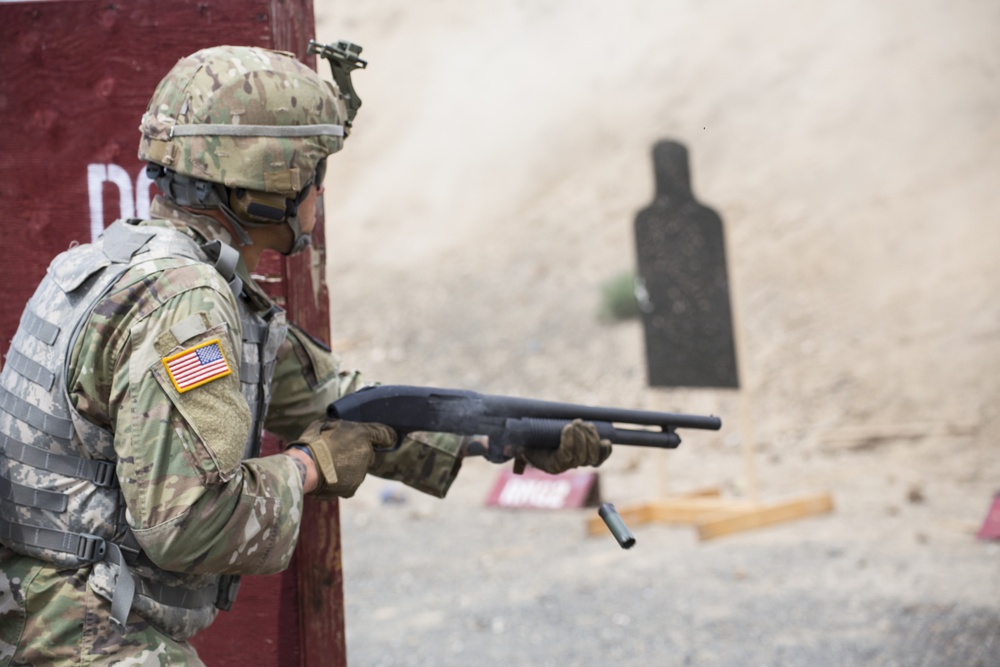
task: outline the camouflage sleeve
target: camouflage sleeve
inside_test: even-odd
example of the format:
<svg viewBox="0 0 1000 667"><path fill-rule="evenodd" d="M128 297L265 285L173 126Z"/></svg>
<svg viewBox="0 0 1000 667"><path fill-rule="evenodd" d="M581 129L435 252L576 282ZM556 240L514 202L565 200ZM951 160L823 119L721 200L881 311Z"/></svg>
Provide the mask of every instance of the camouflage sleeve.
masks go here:
<svg viewBox="0 0 1000 667"><path fill-rule="evenodd" d="M341 396L354 391L361 386L360 374L355 371L342 371L338 357L321 343L291 324L288 335L278 352L278 358L271 386L271 401L265 423L266 429L286 441L296 439L314 421L325 417L327 405Z"/></svg>
<svg viewBox="0 0 1000 667"><path fill-rule="evenodd" d="M312 421L323 418L329 403L364 386L359 372L341 369L338 357L319 342L295 327L290 327L288 336L281 349L272 384L272 400L266 424L268 430L286 440L296 439ZM436 497L444 497L461 468L461 457L459 453L460 437L447 434L414 433L409 436L396 451L378 455L370 473L384 478L396 480Z"/></svg>
<svg viewBox="0 0 1000 667"><path fill-rule="evenodd" d="M150 559L165 570L195 573L270 573L286 568L297 540L302 504L302 481L290 456L273 456L241 461L252 418L237 381L240 352L239 321L234 297L215 271L196 266L162 272L147 280L154 305L133 320L117 356L110 402L119 477L127 508L127 520ZM217 345L229 373L216 374L202 384L187 385L164 362L198 348Z"/></svg>
<svg viewBox="0 0 1000 667"><path fill-rule="evenodd" d="M412 433L395 452L376 454L376 460L369 472L380 477L399 481L420 491L443 499L460 471L462 460L459 450L462 440L460 436L443 433Z"/></svg>

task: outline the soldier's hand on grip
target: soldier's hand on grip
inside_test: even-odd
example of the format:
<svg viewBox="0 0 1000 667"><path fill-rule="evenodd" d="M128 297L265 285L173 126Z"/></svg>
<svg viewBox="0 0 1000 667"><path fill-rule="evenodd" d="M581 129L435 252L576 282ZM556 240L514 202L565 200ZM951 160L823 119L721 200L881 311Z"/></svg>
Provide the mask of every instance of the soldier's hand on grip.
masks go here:
<svg viewBox="0 0 1000 667"><path fill-rule="evenodd" d="M312 424L293 445L301 445L307 448L315 462L321 478L317 489L310 494L321 498L352 497L363 481L374 460L376 450L393 448L397 440L396 432L388 426L375 423L364 423L335 420L320 420Z"/></svg>
<svg viewBox="0 0 1000 667"><path fill-rule="evenodd" d="M569 423L562 429L559 447L555 450L533 449L524 449L517 457L542 471L552 474L557 474L573 468L584 466L598 466L610 456L612 449L610 441L600 439L597 430L592 424L577 419Z"/></svg>

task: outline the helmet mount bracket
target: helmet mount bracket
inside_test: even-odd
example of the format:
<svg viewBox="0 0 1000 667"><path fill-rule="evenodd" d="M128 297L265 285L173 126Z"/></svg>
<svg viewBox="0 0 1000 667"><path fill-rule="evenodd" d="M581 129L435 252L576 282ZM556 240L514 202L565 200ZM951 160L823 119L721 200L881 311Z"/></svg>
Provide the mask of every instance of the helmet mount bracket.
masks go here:
<svg viewBox="0 0 1000 667"><path fill-rule="evenodd" d="M322 44L314 40L310 40L307 53L321 56L329 62L333 78L340 90L340 96L345 104L348 116L344 123L345 129L351 127L354 118L362 103L353 86L351 74L355 69L363 69L367 67L367 61L360 58L361 46L345 40L340 40L330 44Z"/></svg>

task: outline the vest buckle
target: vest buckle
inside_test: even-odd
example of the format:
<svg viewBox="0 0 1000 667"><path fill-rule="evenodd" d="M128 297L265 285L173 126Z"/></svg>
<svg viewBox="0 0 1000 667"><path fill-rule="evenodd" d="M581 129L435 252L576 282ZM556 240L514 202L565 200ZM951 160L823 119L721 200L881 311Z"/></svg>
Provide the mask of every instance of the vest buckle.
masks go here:
<svg viewBox="0 0 1000 667"><path fill-rule="evenodd" d="M104 539L90 534L78 534L79 540L76 555L83 560L91 563L103 560L107 547Z"/></svg>
<svg viewBox="0 0 1000 667"><path fill-rule="evenodd" d="M240 583L240 575L223 575L219 577L215 607L223 611L229 611L236 599Z"/></svg>
<svg viewBox="0 0 1000 667"><path fill-rule="evenodd" d="M107 488L113 487L116 482L116 472L114 464L108 461L95 460L96 468L93 477L93 481L98 487Z"/></svg>

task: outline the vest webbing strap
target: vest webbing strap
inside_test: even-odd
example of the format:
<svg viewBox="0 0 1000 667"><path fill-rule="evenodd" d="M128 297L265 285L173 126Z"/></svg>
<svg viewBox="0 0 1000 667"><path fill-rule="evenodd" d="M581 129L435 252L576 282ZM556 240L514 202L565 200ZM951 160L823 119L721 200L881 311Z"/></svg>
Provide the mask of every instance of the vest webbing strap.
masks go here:
<svg viewBox="0 0 1000 667"><path fill-rule="evenodd" d="M264 342L267 338L270 328L266 325L243 322L242 327L242 337L244 342L256 344Z"/></svg>
<svg viewBox="0 0 1000 667"><path fill-rule="evenodd" d="M96 562L104 559L108 543L103 538L83 533L72 533L18 523L13 523L0 516L0 542L15 542L26 545L70 554L88 562Z"/></svg>
<svg viewBox="0 0 1000 667"><path fill-rule="evenodd" d="M10 501L17 505L59 512L64 512L67 506L68 496L58 492L48 491L26 486L0 476L0 499Z"/></svg>
<svg viewBox="0 0 1000 667"><path fill-rule="evenodd" d="M202 251L214 262L214 267L217 271L226 281L235 297L239 298L243 290L243 281L237 273L237 268L240 256L237 250L219 240L215 240L200 246Z"/></svg>
<svg viewBox="0 0 1000 667"><path fill-rule="evenodd" d="M110 621L120 633L125 634L127 621L135 594L135 582L118 545L111 542L105 541L107 549L106 560L119 566L119 572L116 579L112 596L111 613Z"/></svg>
<svg viewBox="0 0 1000 667"><path fill-rule="evenodd" d="M136 581L136 593L165 605L189 609L195 609L211 605L215 600L217 593L217 586L213 584L207 587L195 590L165 585L139 578Z"/></svg>
<svg viewBox="0 0 1000 667"><path fill-rule="evenodd" d="M142 231L132 225L124 224L114 224L107 228L103 233L101 250L108 259L116 263L128 263L136 252L140 249L153 237L154 233Z"/></svg>
<svg viewBox="0 0 1000 667"><path fill-rule="evenodd" d="M240 366L240 382L244 384L258 384L262 376L262 369L260 365L249 362L245 362L241 361ZM276 366L276 361L264 364L263 371L264 374L271 373Z"/></svg>
<svg viewBox="0 0 1000 667"><path fill-rule="evenodd" d="M16 347L11 346L7 356L7 363L13 370L30 381L48 391L52 388L55 378L55 374L22 353Z"/></svg>
<svg viewBox="0 0 1000 667"><path fill-rule="evenodd" d="M115 465L109 461L82 458L78 456L54 453L19 441L0 431L0 449L7 457L35 468L79 479L87 480L102 488L117 486L117 478L115 474Z"/></svg>
<svg viewBox="0 0 1000 667"><path fill-rule="evenodd" d="M25 331L37 339L51 346L57 338L60 331L60 328L35 314L29 309L25 309L22 318L21 325Z"/></svg>
<svg viewBox="0 0 1000 667"><path fill-rule="evenodd" d="M44 433L68 441L73 435L73 425L72 420L53 416L17 397L4 387L0 386L0 408L17 418L40 430Z"/></svg>

